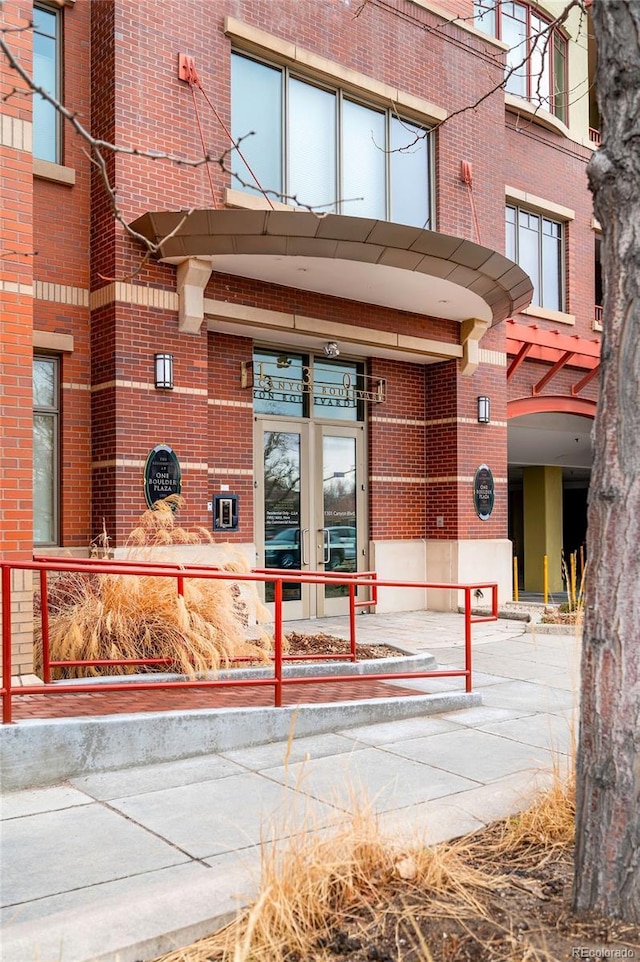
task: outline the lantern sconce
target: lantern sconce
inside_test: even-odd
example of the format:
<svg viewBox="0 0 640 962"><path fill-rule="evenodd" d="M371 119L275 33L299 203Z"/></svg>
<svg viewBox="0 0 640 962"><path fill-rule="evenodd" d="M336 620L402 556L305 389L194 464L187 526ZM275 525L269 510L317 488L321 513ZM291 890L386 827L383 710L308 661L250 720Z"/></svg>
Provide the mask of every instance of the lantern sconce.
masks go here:
<svg viewBox="0 0 640 962"><path fill-rule="evenodd" d="M173 367L174 357L170 354L154 354L154 370L155 388L161 390L173 390L174 386L173 375Z"/></svg>
<svg viewBox="0 0 640 962"><path fill-rule="evenodd" d="M491 419L491 404L490 397L486 396L477 396L477 419L478 423L489 424Z"/></svg>

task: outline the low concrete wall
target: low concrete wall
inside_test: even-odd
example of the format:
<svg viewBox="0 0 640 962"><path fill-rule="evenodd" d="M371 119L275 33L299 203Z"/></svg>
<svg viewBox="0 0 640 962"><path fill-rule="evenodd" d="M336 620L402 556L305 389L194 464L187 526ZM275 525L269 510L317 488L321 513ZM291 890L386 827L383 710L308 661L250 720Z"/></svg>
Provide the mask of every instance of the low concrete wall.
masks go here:
<svg viewBox="0 0 640 962"><path fill-rule="evenodd" d="M164 762L285 740L293 733L299 737L423 715L453 711L482 704L480 693L451 693L325 704L313 704L282 708L229 709L137 714L82 718L22 721L14 725L0 726L0 764L5 792L56 784L75 776Z"/></svg>

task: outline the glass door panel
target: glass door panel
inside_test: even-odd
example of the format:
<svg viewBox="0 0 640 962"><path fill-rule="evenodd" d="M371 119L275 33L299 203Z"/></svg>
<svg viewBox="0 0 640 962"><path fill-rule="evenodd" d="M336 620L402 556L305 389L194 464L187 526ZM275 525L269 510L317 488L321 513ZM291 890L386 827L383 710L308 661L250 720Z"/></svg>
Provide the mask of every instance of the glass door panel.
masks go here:
<svg viewBox="0 0 640 962"><path fill-rule="evenodd" d="M364 479L363 426L298 423L292 420L257 418L255 444L256 458L256 540L258 552L258 568L311 571L353 572L366 566L366 544ZM304 585L284 580L283 585L283 616L289 620L348 613L348 592L346 584ZM265 583L264 601L273 604L275 592L273 583Z"/></svg>
<svg viewBox="0 0 640 962"><path fill-rule="evenodd" d="M357 523L356 484L356 439L351 437L336 437L325 434L322 439L323 507L323 563L326 569L333 571L356 571ZM345 585L326 586L326 597L343 597L349 593Z"/></svg>
<svg viewBox="0 0 640 962"><path fill-rule="evenodd" d="M363 429L322 425L317 427L318 473L315 508L316 530L316 568L334 572L354 572L363 566L365 557L364 540ZM317 610L318 615L341 614L347 612L348 587L344 584L318 585Z"/></svg>
<svg viewBox="0 0 640 962"><path fill-rule="evenodd" d="M268 568L300 569L302 564L301 465L301 434L294 431L265 430L263 434L264 494L264 566ZM300 601L302 585L286 582L283 586L283 601ZM274 600L274 585L268 582L265 586L265 599L268 603Z"/></svg>

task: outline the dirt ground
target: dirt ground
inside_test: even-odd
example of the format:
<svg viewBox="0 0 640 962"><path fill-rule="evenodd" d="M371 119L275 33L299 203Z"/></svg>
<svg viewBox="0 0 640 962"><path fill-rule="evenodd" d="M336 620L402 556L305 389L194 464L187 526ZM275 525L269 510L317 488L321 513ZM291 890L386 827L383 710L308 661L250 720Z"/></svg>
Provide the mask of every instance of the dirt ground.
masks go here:
<svg viewBox="0 0 640 962"><path fill-rule="evenodd" d="M621 958L640 959L640 927L596 918L575 919L570 909L573 868L572 852L568 850L551 856L532 853L530 860L514 866L511 856L501 862L492 857L491 870L499 877L480 914L475 914L439 897L436 904L409 882L399 882L392 887L386 898L371 915L336 920L329 937L321 939L314 954L302 958L290 955L286 962L451 962L559 962L576 958L607 959ZM487 846L491 841L492 828L486 832Z"/></svg>
<svg viewBox="0 0 640 962"><path fill-rule="evenodd" d="M292 631L285 634L288 642L288 654L302 655L307 654L312 655L320 653L325 654L346 654L350 652L350 645L349 641L324 633L319 633L311 635L307 635ZM365 645L357 644L357 660L366 660L390 657L399 657L402 653L396 648L384 645Z"/></svg>

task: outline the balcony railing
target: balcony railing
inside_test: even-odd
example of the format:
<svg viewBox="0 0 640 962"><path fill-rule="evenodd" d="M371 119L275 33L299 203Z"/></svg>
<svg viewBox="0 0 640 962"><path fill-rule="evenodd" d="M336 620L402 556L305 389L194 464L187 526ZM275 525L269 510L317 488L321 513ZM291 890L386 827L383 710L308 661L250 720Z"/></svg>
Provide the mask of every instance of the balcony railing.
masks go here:
<svg viewBox="0 0 640 962"><path fill-rule="evenodd" d="M594 128L589 128L589 137L590 141L600 147L601 141L601 135L599 130Z"/></svg>
<svg viewBox="0 0 640 962"><path fill-rule="evenodd" d="M599 305L595 305L594 312L594 320L597 325L602 325L603 313L603 306Z"/></svg>

